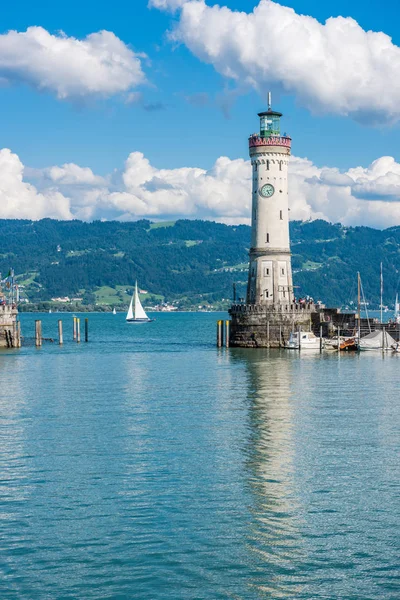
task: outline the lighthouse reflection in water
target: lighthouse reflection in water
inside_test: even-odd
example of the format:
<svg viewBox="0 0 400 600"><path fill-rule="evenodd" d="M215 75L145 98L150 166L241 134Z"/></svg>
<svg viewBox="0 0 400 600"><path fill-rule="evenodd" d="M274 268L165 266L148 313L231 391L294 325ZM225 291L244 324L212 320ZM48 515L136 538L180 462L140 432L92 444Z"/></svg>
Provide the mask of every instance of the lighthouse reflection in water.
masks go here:
<svg viewBox="0 0 400 600"><path fill-rule="evenodd" d="M246 483L249 493L249 513L247 541L254 571L250 587L258 598L394 598L390 581L396 570L397 522L399 511L395 506L395 478L400 475L393 444L398 443L399 410L395 390L388 383L387 376L398 368L394 358L365 361L356 356L321 355L317 353L292 353L288 351L264 350L250 351L237 349L230 353L229 361L234 370L243 369L247 379L245 407L247 414L248 436L242 448L245 459ZM381 580L381 569L386 572Z"/></svg>
<svg viewBox="0 0 400 600"><path fill-rule="evenodd" d="M301 563L304 558L304 550L299 521L301 517L301 507L296 493L294 472L295 448L294 406L291 395L292 361L285 356L271 364L267 357L268 351L261 351L252 356L244 350L241 358L245 363L249 378L248 405L248 417L249 435L248 442L244 449L248 474L248 483L252 496L250 508L252 520L249 524L249 543L258 564L258 574L254 579L254 586L267 593L275 593L278 589L281 597L297 596L301 587L293 565Z"/></svg>

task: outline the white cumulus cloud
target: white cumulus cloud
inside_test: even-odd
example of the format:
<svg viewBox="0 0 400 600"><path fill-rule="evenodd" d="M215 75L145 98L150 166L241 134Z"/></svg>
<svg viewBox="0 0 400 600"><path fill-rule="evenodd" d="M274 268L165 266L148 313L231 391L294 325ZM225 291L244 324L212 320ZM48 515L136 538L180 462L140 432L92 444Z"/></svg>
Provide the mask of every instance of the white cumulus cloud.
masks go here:
<svg viewBox="0 0 400 600"><path fill-rule="evenodd" d="M242 159L231 160L225 157L220 157L209 171L197 168L155 169L140 152L134 152L127 159L123 176L125 189L113 192L110 196L111 203L125 215L143 216L160 218L181 216L194 218L217 219L221 218L241 220L249 207L249 189L251 174L248 163Z"/></svg>
<svg viewBox="0 0 400 600"><path fill-rule="evenodd" d="M171 10L173 11L177 9L182 7L188 0L149 0L149 6L164 10Z"/></svg>
<svg viewBox="0 0 400 600"><path fill-rule="evenodd" d="M0 218L17 218L38 219L48 217L60 219L72 219L73 215L70 210L70 202L68 198L64 197L62 193L56 189L48 189L41 194L32 184L24 181L24 167L18 156L7 149L2 149L0 152Z"/></svg>
<svg viewBox="0 0 400 600"><path fill-rule="evenodd" d="M24 32L10 31L0 36L0 77L3 82L11 84L25 83L38 90L53 93L60 99L78 99L90 96L108 97L112 95L128 91L145 81L141 61L142 55L135 53L112 32L104 31L93 33L81 40L63 34L53 35L41 27L30 27Z"/></svg>
<svg viewBox="0 0 400 600"><path fill-rule="evenodd" d="M91 169L87 167L81 167L73 163L68 163L61 166L53 166L45 169L40 172L41 175L56 184L63 185L79 185L83 186L104 185L107 181L102 177L95 175Z"/></svg>
<svg viewBox="0 0 400 600"><path fill-rule="evenodd" d="M76 218L84 220L103 219L133 220L144 218L156 220L186 218L213 220L231 224L250 223L252 174L250 162L243 159L218 158L210 169L183 167L172 169L158 169L140 152L131 152L122 168L105 177L96 174L89 168L71 163L39 169L25 169L17 155L4 148L0 153L0 218L26 218L37 219L45 217L64 219ZM308 159L292 156L289 171L289 195L290 219L303 220L319 218L348 225L366 225L382 228L400 224L400 164L391 157L381 157L367 167L354 167L343 173L333 167L319 167Z"/></svg>
<svg viewBox="0 0 400 600"><path fill-rule="evenodd" d="M261 0L251 13L239 12L220 5L207 6L204 0L151 0L151 5L164 9L177 9L181 5L180 17L171 35L174 40L185 44L190 51L202 61L212 64L221 75L235 81L238 85L255 88L264 96L271 85L285 93L293 93L302 104L315 112L348 115L357 120L394 122L400 118L400 48L394 44L389 36L381 32L366 31L352 18L330 18L323 25L313 17L298 14L292 9L269 0Z"/></svg>

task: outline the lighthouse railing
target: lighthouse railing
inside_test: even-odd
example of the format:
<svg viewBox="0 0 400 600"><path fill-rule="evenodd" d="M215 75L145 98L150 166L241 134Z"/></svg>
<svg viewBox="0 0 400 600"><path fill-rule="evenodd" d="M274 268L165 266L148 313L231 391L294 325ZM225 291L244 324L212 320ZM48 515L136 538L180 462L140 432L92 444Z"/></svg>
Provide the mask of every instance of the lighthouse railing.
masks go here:
<svg viewBox="0 0 400 600"><path fill-rule="evenodd" d="M287 136L276 136L262 137L258 134L254 134L249 137L249 147L268 146L283 146L291 149L291 138Z"/></svg>

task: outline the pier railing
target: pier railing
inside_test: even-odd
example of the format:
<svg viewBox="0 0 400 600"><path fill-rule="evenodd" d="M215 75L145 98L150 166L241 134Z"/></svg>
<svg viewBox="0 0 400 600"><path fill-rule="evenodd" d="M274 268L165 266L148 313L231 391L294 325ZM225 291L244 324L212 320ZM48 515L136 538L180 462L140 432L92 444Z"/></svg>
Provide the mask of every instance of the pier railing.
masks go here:
<svg viewBox="0 0 400 600"><path fill-rule="evenodd" d="M256 134L249 136L249 148L255 147L272 146L280 146L291 149L291 138L286 136L276 136L262 137Z"/></svg>
<svg viewBox="0 0 400 600"><path fill-rule="evenodd" d="M257 313L272 312L288 314L292 313L297 314L302 314L305 312L316 312L317 306L313 303L289 303L287 304L240 304L232 305L229 311L232 314Z"/></svg>

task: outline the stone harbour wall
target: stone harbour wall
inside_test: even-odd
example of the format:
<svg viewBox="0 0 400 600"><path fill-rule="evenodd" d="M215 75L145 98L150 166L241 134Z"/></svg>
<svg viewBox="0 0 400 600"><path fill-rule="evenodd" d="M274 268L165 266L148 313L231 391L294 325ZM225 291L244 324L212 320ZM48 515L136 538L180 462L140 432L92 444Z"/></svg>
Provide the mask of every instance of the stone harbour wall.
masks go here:
<svg viewBox="0 0 400 600"><path fill-rule="evenodd" d="M230 346L254 348L259 347L282 347L288 340L291 332L300 328L305 331L310 331L312 327L312 317L317 310L314 304L297 304L272 306L247 304L249 305L233 305L229 312L231 317L230 330Z"/></svg>
<svg viewBox="0 0 400 600"><path fill-rule="evenodd" d="M18 310L15 306L11 306L7 304L0 304L0 348L17 348L21 345L19 325L17 321Z"/></svg>

